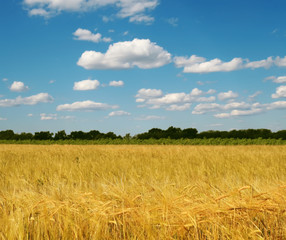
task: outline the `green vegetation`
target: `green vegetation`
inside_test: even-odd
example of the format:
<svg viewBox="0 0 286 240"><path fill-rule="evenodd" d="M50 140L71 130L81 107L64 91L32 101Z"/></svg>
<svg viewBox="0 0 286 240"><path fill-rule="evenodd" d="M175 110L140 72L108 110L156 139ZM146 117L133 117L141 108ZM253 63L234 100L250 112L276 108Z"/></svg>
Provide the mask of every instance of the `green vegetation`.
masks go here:
<svg viewBox="0 0 286 240"><path fill-rule="evenodd" d="M68 135L63 129L54 134L48 131L35 132L34 134L30 133L25 133L17 134L12 130L0 131L0 143L9 144L17 143L18 144L81 144L79 145L92 144L98 145L105 144L159 144L182 145L252 145L282 145L286 143L286 130L281 130L276 132L266 129L252 129L242 130L220 131L215 131L211 130L198 133L197 129L193 128L182 129L173 127L172 126L165 130L154 128L146 132L132 136L128 133L123 137L112 132L102 133L96 130L92 130L88 132L78 131L73 131Z"/></svg>

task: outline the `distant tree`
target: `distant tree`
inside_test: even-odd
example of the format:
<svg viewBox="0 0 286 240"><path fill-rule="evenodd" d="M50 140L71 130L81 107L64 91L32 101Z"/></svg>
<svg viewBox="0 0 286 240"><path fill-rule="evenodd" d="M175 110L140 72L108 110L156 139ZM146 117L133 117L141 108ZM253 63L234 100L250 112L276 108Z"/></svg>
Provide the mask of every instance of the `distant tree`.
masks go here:
<svg viewBox="0 0 286 240"><path fill-rule="evenodd" d="M105 138L114 139L118 138L117 137L116 134L112 132L109 132L105 134Z"/></svg>
<svg viewBox="0 0 286 240"><path fill-rule="evenodd" d="M15 136L15 135L13 130L4 130L6 131L1 131L0 134L0 139L3 140L13 140Z"/></svg>
<svg viewBox="0 0 286 240"><path fill-rule="evenodd" d="M277 132L273 134L274 138L286 140L286 130L279 130L281 131L277 131Z"/></svg>
<svg viewBox="0 0 286 240"><path fill-rule="evenodd" d="M130 140L132 138L130 134L131 133L127 133L123 138L123 139L128 140Z"/></svg>
<svg viewBox="0 0 286 240"><path fill-rule="evenodd" d="M53 133L51 133L48 131L42 131L40 132L35 132L34 137L35 140L51 140L53 136Z"/></svg>
<svg viewBox="0 0 286 240"><path fill-rule="evenodd" d="M65 131L66 130L63 130L59 131L55 134L54 139L55 140L63 140L67 139L67 135Z"/></svg>
<svg viewBox="0 0 286 240"><path fill-rule="evenodd" d="M33 135L32 133L28 133L22 132L22 133L17 135L17 139L20 140L32 140L34 136Z"/></svg>
<svg viewBox="0 0 286 240"><path fill-rule="evenodd" d="M182 130L181 135L182 138L190 138L188 139L196 138L198 132L197 129L193 128L189 128Z"/></svg>
<svg viewBox="0 0 286 240"><path fill-rule="evenodd" d="M97 130L92 130L86 134L89 136L87 136L89 140L94 140L98 139L103 138L103 134L101 133Z"/></svg>

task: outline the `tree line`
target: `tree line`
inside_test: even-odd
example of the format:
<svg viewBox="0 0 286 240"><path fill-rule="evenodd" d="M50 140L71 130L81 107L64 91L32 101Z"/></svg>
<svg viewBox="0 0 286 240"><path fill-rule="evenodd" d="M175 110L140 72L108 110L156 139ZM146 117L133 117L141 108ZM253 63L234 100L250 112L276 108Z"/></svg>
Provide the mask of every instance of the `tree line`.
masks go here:
<svg viewBox="0 0 286 240"><path fill-rule="evenodd" d="M128 133L123 137L112 132L102 133L97 130L92 130L88 132L78 131L72 131L69 135L63 130L53 133L49 131L45 131L35 132L34 134L25 132L18 134L11 130L0 131L0 140L68 140L89 140L112 139L128 139L126 140L135 139L143 140L148 139L205 139L216 138L251 139L256 139L260 138L265 139L281 139L286 140L286 130L282 130L274 132L268 129L248 129L242 130L220 131L216 131L212 130L200 132L200 133L194 128L188 128L184 129L178 128L172 126L165 130L157 128L153 128L146 132L142 133L132 136Z"/></svg>

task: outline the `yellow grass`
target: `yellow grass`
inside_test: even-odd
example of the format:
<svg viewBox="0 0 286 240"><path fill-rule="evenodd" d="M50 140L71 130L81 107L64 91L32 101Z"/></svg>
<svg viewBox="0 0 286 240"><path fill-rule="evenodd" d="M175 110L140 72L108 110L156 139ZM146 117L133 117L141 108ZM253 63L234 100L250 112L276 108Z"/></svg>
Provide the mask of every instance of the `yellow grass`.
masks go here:
<svg viewBox="0 0 286 240"><path fill-rule="evenodd" d="M109 146L62 146L0 145L0 239L286 239L286 146Z"/></svg>

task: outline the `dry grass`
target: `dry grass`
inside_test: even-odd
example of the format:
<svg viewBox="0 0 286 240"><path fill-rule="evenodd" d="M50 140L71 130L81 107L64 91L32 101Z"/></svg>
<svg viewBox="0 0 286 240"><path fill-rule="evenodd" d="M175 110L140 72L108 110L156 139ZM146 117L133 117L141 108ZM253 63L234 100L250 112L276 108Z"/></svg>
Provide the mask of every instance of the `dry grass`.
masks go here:
<svg viewBox="0 0 286 240"><path fill-rule="evenodd" d="M286 239L286 146L109 146L64 146L0 145L0 239Z"/></svg>

